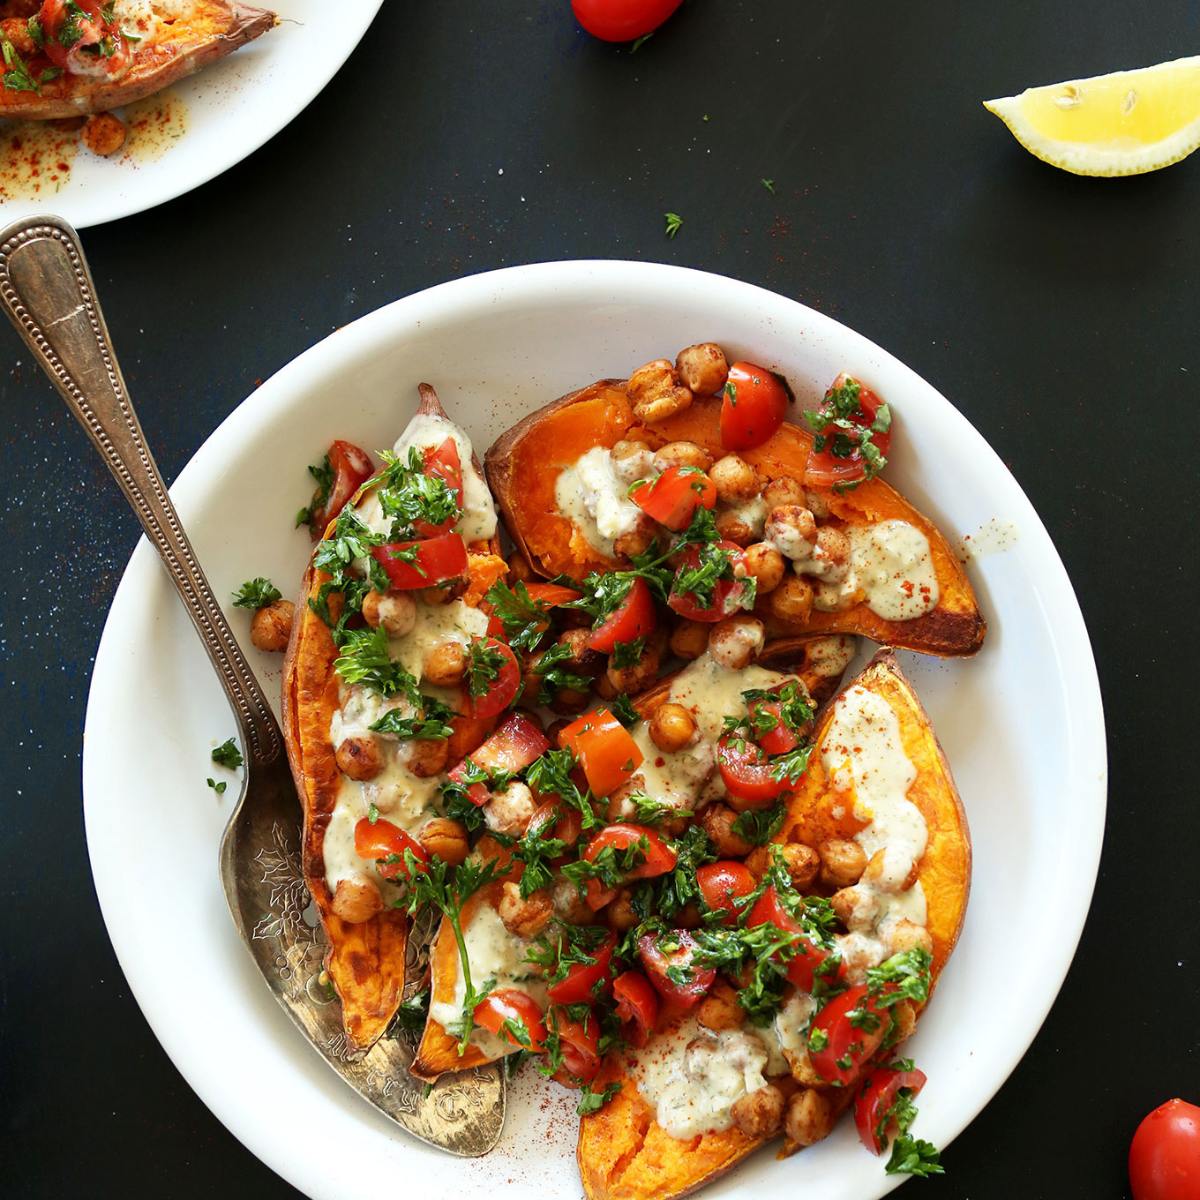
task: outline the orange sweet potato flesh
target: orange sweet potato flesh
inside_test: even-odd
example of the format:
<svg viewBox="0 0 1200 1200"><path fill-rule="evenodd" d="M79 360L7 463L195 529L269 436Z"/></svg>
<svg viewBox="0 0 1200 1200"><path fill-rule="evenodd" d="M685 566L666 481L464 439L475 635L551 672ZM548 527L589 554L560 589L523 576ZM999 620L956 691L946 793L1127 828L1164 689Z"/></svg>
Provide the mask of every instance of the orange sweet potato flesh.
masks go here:
<svg viewBox="0 0 1200 1200"><path fill-rule="evenodd" d="M330 735L330 722L339 705L339 681L333 666L338 653L327 626L308 604L328 576L309 565L304 582L283 671L283 731L292 771L303 810L302 864L305 881L318 910L329 947L325 965L342 1005L343 1027L351 1046L365 1050L385 1032L402 1000L408 916L389 908L364 923L343 922L332 910L332 895L327 884L323 850L325 832L336 804L342 780ZM481 595L504 567L497 540L469 547L469 585L464 600ZM434 411L423 400L422 411Z"/></svg>
<svg viewBox="0 0 1200 1200"><path fill-rule="evenodd" d="M68 74L42 84L40 94L0 88L0 117L22 120L57 119L107 111L143 99L200 70L271 29L278 19L273 12L225 0L194 0L185 14L161 26L161 32L143 45L134 48L132 65L125 74L111 83Z"/></svg>
<svg viewBox="0 0 1200 1200"><path fill-rule="evenodd" d="M605 1107L582 1119L577 1149L579 1170L587 1200L671 1200L697 1190L747 1157L770 1139L749 1137L735 1127L685 1140L671 1137L656 1124L653 1109L617 1064L610 1064L600 1082L622 1081L623 1087ZM883 650L851 685L866 687L889 702L899 718L905 750L919 773L908 795L921 811L929 829L929 844L919 866L919 877L927 898L928 926L934 942L933 974L936 979L952 950L961 928L970 886L971 850L965 815L944 756L918 698L898 668L891 650ZM779 840L818 841L855 832L850 820L835 820L825 797L826 782L817 752L802 785L792 800ZM832 718L832 704L818 723L815 739L819 747Z"/></svg>
<svg viewBox="0 0 1200 1200"><path fill-rule="evenodd" d="M592 570L612 569L617 564L597 554L570 521L559 514L554 500L557 475L588 449L636 439L656 448L673 441L692 441L720 458L719 398L697 399L688 410L649 427L636 422L621 380L604 380L557 400L523 420L502 436L485 456L488 478L511 536L538 572L549 578L561 573L578 578ZM843 495L821 490L834 516L851 525L871 524L890 519L904 520L921 530L929 540L940 591L938 606L929 613L908 621L887 621L862 603L839 612L813 612L803 624L785 624L769 614L760 600L759 611L773 634L835 633L864 635L881 644L942 656L973 655L981 646L987 629L965 570L936 526L878 477ZM787 422L764 445L741 454L767 478L802 478L812 444L810 433Z"/></svg>

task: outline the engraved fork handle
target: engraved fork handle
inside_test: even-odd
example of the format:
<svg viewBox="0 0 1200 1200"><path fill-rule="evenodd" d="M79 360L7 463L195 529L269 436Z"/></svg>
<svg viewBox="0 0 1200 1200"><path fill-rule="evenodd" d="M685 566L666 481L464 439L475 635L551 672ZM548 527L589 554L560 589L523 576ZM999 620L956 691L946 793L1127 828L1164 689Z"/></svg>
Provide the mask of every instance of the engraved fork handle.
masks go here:
<svg viewBox="0 0 1200 1200"><path fill-rule="evenodd" d="M76 231L60 217L40 216L21 219L0 232L0 301L17 330L106 461L150 540L158 551L220 677L239 725L247 760L263 764L274 760L283 748L279 727L200 567L160 475L127 392Z"/></svg>

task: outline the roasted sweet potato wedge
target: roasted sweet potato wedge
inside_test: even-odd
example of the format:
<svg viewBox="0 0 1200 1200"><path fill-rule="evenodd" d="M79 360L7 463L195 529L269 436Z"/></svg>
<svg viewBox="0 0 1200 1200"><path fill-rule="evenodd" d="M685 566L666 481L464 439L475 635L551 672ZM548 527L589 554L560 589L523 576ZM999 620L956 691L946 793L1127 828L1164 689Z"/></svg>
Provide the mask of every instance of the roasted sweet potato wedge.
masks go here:
<svg viewBox="0 0 1200 1200"><path fill-rule="evenodd" d="M669 1136L656 1122L654 1110L618 1063L609 1066L600 1083L622 1082L621 1090L600 1111L582 1118L577 1153L585 1195L591 1200L670 1200L693 1192L741 1161L769 1140L745 1135L736 1126L684 1140ZM898 718L904 750L917 771L907 795L923 815L929 834L928 846L919 863L919 878L927 900L928 928L933 940L933 979L941 971L956 942L964 916L970 886L971 850L965 815L944 756L924 710L890 650L883 650L848 688L863 688L886 701ZM779 840L820 840L832 836L851 836L856 830L853 815L835 816L827 792L827 782L819 752L791 803ZM826 744L836 707L830 703L819 722L815 737L819 748ZM833 1092L835 1107L847 1108L853 1097Z"/></svg>
<svg viewBox="0 0 1200 1200"><path fill-rule="evenodd" d="M642 441L653 449L675 441L695 442L717 457L722 455L719 424L720 399L698 399L683 413L649 426L637 423L621 380L604 380L557 400L529 416L505 433L484 456L488 478L509 532L536 570L548 578L563 573L577 578L593 570L611 569L615 564L597 553L571 521L560 514L555 501L555 484L562 470L594 446L611 447L621 440ZM968 578L948 543L934 525L878 477L847 493L820 492L833 516L851 527L895 519L913 525L928 539L939 588L938 604L924 615L901 621L884 619L863 602L837 612L814 611L801 623L789 623L774 616L762 597L757 608L772 634L832 633L861 634L883 644L941 656L973 655L982 645L986 627ZM786 423L765 444L741 455L767 478L802 478L812 445L812 436L797 425Z"/></svg>
<svg viewBox="0 0 1200 1200"><path fill-rule="evenodd" d="M303 809L303 875L319 913L329 946L326 967L342 1004L344 1029L352 1047L365 1049L384 1033L400 1004L404 975L408 919L402 912L387 908L367 921L352 924L340 919L332 909L332 896L326 881L324 839L344 778L337 765L330 732L332 719L340 704L340 685L334 666L338 653L328 627L310 605L328 576L311 565L305 576L284 668L283 683L283 727L290 763ZM469 547L469 587L462 599L475 606L488 588L506 570L497 539ZM422 385L418 414L446 416L432 388ZM450 740L465 738L472 748L482 734L468 722Z"/></svg>
<svg viewBox="0 0 1200 1200"><path fill-rule="evenodd" d="M69 65L64 71L33 44L17 49L10 40L4 86L0 88L0 117L24 120L57 119L107 111L144 98L200 70L271 29L278 19L273 12L228 0L193 0L185 6L156 14L149 28L141 28L140 39L123 45L119 21L101 28L110 46L115 38L122 66L110 76L97 67L84 74ZM44 36L53 38L53 31L45 31Z"/></svg>

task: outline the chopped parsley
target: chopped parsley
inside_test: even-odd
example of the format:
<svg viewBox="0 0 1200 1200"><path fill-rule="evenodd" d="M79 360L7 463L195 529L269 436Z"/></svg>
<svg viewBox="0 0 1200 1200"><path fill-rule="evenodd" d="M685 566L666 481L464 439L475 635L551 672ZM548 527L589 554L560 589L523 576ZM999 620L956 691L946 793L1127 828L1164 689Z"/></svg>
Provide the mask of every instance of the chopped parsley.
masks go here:
<svg viewBox="0 0 1200 1200"><path fill-rule="evenodd" d="M665 226L665 233L667 238L673 240L676 236L683 223L683 219L679 214L672 212L664 212Z"/></svg>
<svg viewBox="0 0 1200 1200"><path fill-rule="evenodd" d="M267 578L257 577L252 580L243 583L240 588L234 595L233 603L235 607L257 610L267 606L282 598L282 594Z"/></svg>
<svg viewBox="0 0 1200 1200"><path fill-rule="evenodd" d="M611 658L611 665L617 669L635 667L641 660L645 649L646 639L644 635L630 642L615 642Z"/></svg>
<svg viewBox="0 0 1200 1200"><path fill-rule="evenodd" d="M786 805L782 802L765 809L748 809L738 815L733 822L731 828L734 833L753 846L761 846L770 841L780 829L786 814Z"/></svg>
<svg viewBox="0 0 1200 1200"><path fill-rule="evenodd" d="M511 587L499 580L487 592L485 598L504 627L505 639L514 651L534 651L549 628L549 616L545 605L533 599L524 583L519 580Z"/></svg>
<svg viewBox="0 0 1200 1200"><path fill-rule="evenodd" d="M525 865L518 885L521 897L526 899L534 892L549 886L554 878L549 861L561 855L567 847L563 840L552 836L557 821L550 819L531 821L524 834L516 844L512 853Z"/></svg>
<svg viewBox="0 0 1200 1200"><path fill-rule="evenodd" d="M637 724L641 719L632 702L627 694L621 693L609 705L611 712L624 727L628 729Z"/></svg>
<svg viewBox="0 0 1200 1200"><path fill-rule="evenodd" d="M595 813L593 807L594 798L589 790L581 789L570 776L577 764L577 759L569 748L548 750L526 770L526 782L541 796L555 795L580 812L583 831L590 830L603 823Z"/></svg>
<svg viewBox="0 0 1200 1200"><path fill-rule="evenodd" d="M373 731L392 734L404 739L438 740L450 737L453 732L450 722L458 714L443 702L420 693L417 698L417 714L403 715L399 708L390 709L368 727Z"/></svg>
<svg viewBox="0 0 1200 1200"><path fill-rule="evenodd" d="M459 494L439 476L425 473L423 452L415 446L410 448L406 459L388 452L381 452L384 469L364 486L374 487L383 513L393 521L388 540L394 542L422 535L422 526L441 527L455 520L461 513Z"/></svg>
<svg viewBox="0 0 1200 1200"><path fill-rule="evenodd" d="M542 705L551 705L561 690L587 692L592 682L591 678L567 669L564 664L574 659L574 652L569 644L560 642L550 647L532 663L531 671L539 680L538 703Z"/></svg>
<svg viewBox="0 0 1200 1200"><path fill-rule="evenodd" d="M410 1032L419 1033L423 1030L427 1018L430 999L430 992L427 988L416 993L408 999L403 1001L397 1010L394 1024L399 1028Z"/></svg>
<svg viewBox="0 0 1200 1200"><path fill-rule="evenodd" d="M330 457L326 453L321 463L309 465L308 471L317 484L309 504L298 511L295 522L296 527L306 525L315 533L321 532L316 527L316 523L323 514L328 503L335 477L335 473L330 461Z"/></svg>
<svg viewBox="0 0 1200 1200"><path fill-rule="evenodd" d="M0 51L5 65L4 84L6 90L41 94L41 85L57 78L62 74L62 69L55 67L46 68L35 77L10 41L0 34Z"/></svg>
<svg viewBox="0 0 1200 1200"><path fill-rule="evenodd" d="M885 1167L885 1172L889 1174L906 1174L922 1178L946 1173L940 1162L940 1151L930 1143L921 1139L915 1139L905 1132L897 1137L893 1144L891 1156Z"/></svg>
<svg viewBox="0 0 1200 1200"><path fill-rule="evenodd" d="M206 781L208 786L213 789L215 793L219 796L224 794L228 786L226 781L216 782L210 777Z"/></svg>
<svg viewBox="0 0 1200 1200"><path fill-rule="evenodd" d="M760 182L767 191L774 194L775 190L775 181L772 179L762 178Z"/></svg>
<svg viewBox="0 0 1200 1200"><path fill-rule="evenodd" d="M342 633L339 657L333 662L336 671L348 685L360 684L384 697L399 695L408 697L415 708L418 694L417 679L390 656L386 629L382 627L374 629L369 628L346 630Z"/></svg>
<svg viewBox="0 0 1200 1200"><path fill-rule="evenodd" d="M606 1104L621 1090L622 1086L621 1082L615 1082L606 1086L599 1092L593 1091L590 1085L585 1083L580 1090L580 1098L576 1109L577 1115L584 1116L596 1112Z"/></svg>
<svg viewBox="0 0 1200 1200"><path fill-rule="evenodd" d="M488 693L499 676L502 669L509 661L509 657L489 639L473 639L468 647L467 678L468 690L471 696L480 697Z"/></svg>
<svg viewBox="0 0 1200 1200"><path fill-rule="evenodd" d="M244 760L234 738L231 737L211 751L211 758L213 762L227 769L233 770L242 767Z"/></svg>

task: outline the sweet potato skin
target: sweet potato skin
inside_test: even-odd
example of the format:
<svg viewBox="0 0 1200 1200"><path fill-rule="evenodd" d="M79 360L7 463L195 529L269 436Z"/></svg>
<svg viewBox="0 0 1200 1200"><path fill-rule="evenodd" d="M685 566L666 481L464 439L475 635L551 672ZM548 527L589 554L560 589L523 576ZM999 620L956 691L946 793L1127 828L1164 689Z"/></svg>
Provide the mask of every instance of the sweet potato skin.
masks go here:
<svg viewBox="0 0 1200 1200"><path fill-rule="evenodd" d="M557 400L526 418L503 435L486 455L487 475L511 536L538 572L549 578L561 573L580 577L589 571L611 569L617 564L598 555L556 510L553 487L559 471L592 446L611 446L623 439L643 441L653 449L673 441L692 441L719 458L723 453L719 430L720 399L698 399L684 412L650 427L636 424L622 381L604 380ZM771 634L842 633L864 635L879 643L941 656L971 655L981 648L987 628L964 569L938 528L879 477L845 494L820 491L834 515L852 525L899 518L919 528L929 540L940 589L938 607L921 617L901 622L887 621L862 603L841 612L813 612L802 625L781 623L760 600L759 611ZM797 425L786 423L765 444L741 455L767 478L802 477L812 445L812 435Z"/></svg>
<svg viewBox="0 0 1200 1200"><path fill-rule="evenodd" d="M700 1188L750 1155L770 1139L748 1137L735 1127L685 1140L671 1138L656 1123L653 1110L617 1063L608 1065L602 1082L622 1081L623 1087L605 1107L582 1119L576 1156L587 1200L674 1200ZM926 894L930 931L934 945L933 980L944 967L960 932L969 893L971 862L970 838L965 815L946 760L922 706L889 649L883 649L849 686L863 686L886 699L899 717L905 751L919 771L908 797L920 808L929 829L929 843L918 873ZM802 785L789 804L788 815L776 840L816 841L855 833L853 818L835 819L823 797L826 776L816 753ZM832 719L833 703L824 709L814 736L819 747ZM843 1109L852 1102L852 1094L834 1093L835 1102Z"/></svg>
<svg viewBox="0 0 1200 1200"><path fill-rule="evenodd" d="M163 35L148 46L136 50L130 70L119 79L109 83L67 75L43 84L40 94L0 89L0 117L22 120L60 119L108 111L147 97L200 70L270 30L277 22L276 13L227 0L197 0L186 18L176 21Z"/></svg>

